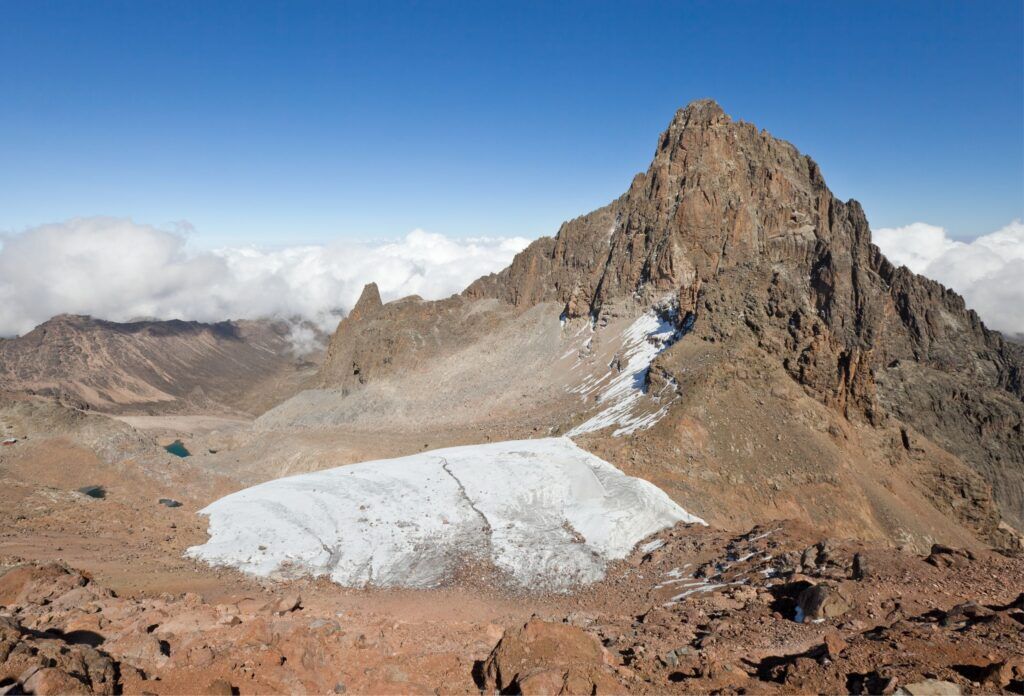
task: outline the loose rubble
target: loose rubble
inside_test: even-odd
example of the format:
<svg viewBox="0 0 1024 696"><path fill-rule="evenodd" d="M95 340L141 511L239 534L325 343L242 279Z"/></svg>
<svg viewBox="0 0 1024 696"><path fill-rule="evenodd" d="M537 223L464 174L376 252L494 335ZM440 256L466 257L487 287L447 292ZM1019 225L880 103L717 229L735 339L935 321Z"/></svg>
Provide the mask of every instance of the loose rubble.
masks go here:
<svg viewBox="0 0 1024 696"><path fill-rule="evenodd" d="M605 580L570 594L501 597L473 584L417 591L398 615L379 608L396 600L393 590L345 590L330 583L305 580L275 583L213 603L196 594L119 597L85 574L61 564L18 564L0 577L0 689L38 693L396 693L724 693L983 694L1024 692L1024 560L981 550L942 549L925 556L858 542L822 538L801 525L782 521L741 534L681 524L644 539L628 557L610 565ZM438 603L474 603L471 620L444 613L423 620L417 608ZM962 558L962 564L932 563L935 555ZM339 605L371 608L339 612Z"/></svg>

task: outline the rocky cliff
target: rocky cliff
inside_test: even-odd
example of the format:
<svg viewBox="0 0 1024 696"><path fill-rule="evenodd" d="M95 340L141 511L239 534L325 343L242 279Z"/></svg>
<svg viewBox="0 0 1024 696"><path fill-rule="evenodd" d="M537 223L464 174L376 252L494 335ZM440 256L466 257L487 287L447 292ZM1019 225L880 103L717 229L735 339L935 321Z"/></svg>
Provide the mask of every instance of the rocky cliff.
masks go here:
<svg viewBox="0 0 1024 696"><path fill-rule="evenodd" d="M671 301L677 325L686 322L690 335L661 355L643 379L678 385L688 380L698 365L679 362L679 355L695 355L695 344L717 349L704 365L741 356L787 375L807 395L865 433L899 428L907 453L914 438L924 438L965 468L935 480L956 479L959 494L929 494L985 538L1006 544L1006 524L1024 527L1024 350L986 328L956 293L888 262L873 244L864 211L856 201L839 201L828 189L818 165L791 145L747 123L732 120L714 101L699 101L678 112L660 138L650 169L635 177L628 191L610 205L564 224L555 238L541 238L517 256L506 270L475 281L460 297L418 307L415 314L436 319L420 337L457 329L463 345L477 330L464 320L472 303L495 299L514 312L546 302L561 308L563 320L590 319L596 326L628 305L642 308ZM346 358L329 362L321 376L325 384L352 384L351 355L371 356L383 375L421 348L415 340L381 342L376 336L388 333L386 315L406 316L401 307L376 306L372 320L356 315L343 322L331 343L330 354ZM674 406L670 419L685 418L685 407Z"/></svg>

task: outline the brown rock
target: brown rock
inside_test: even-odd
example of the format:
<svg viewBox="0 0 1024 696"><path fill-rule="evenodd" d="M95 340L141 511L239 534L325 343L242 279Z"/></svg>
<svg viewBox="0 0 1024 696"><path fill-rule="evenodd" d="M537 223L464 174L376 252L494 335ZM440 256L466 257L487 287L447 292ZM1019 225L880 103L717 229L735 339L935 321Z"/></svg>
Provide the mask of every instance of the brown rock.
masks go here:
<svg viewBox="0 0 1024 696"><path fill-rule="evenodd" d="M278 615L283 615L298 610L301 606L301 596L297 594L291 594L283 597L276 602L274 609L274 613Z"/></svg>
<svg viewBox="0 0 1024 696"><path fill-rule="evenodd" d="M720 685L726 684L731 685L737 685L742 684L750 679L749 674L739 666L731 662L725 662L713 661L709 663L706 672L707 678Z"/></svg>
<svg viewBox="0 0 1024 696"><path fill-rule="evenodd" d="M27 693L45 695L76 694L88 694L93 693L89 686L61 669L47 667L36 671L23 681L24 688Z"/></svg>
<svg viewBox="0 0 1024 696"><path fill-rule="evenodd" d="M216 679L207 685L203 693L207 694L210 696L231 696L236 692L230 683L223 679Z"/></svg>
<svg viewBox="0 0 1024 696"><path fill-rule="evenodd" d="M995 614L993 611L972 601L956 605L946 612L940 622L943 627L952 628L959 628L978 621L986 621L994 618Z"/></svg>
<svg viewBox="0 0 1024 696"><path fill-rule="evenodd" d="M830 658L834 659L838 658L843 651L847 649L848 644L838 632L830 631L824 635L824 646L825 651Z"/></svg>
<svg viewBox="0 0 1024 696"><path fill-rule="evenodd" d="M848 611L850 606L838 593L835 589L822 584L818 584L807 588L801 592L797 599L798 610L803 621L814 621L837 617Z"/></svg>
<svg viewBox="0 0 1024 696"><path fill-rule="evenodd" d="M961 568L967 565L974 557L970 551L950 547L938 544L933 544L930 554L925 561L939 568Z"/></svg>
<svg viewBox="0 0 1024 696"><path fill-rule="evenodd" d="M518 678L518 691L525 696L545 696L550 694L571 693L565 690L567 673L562 669L539 669Z"/></svg>
<svg viewBox="0 0 1024 696"><path fill-rule="evenodd" d="M115 639L108 641L104 644L104 649L135 666L156 666L163 665L168 659L159 640L155 635L139 631L129 631Z"/></svg>
<svg viewBox="0 0 1024 696"><path fill-rule="evenodd" d="M30 564L18 566L9 570L0 577L0 604L7 606L30 603L36 604L48 602L76 588L84 587L89 581L85 576L58 563Z"/></svg>
<svg viewBox="0 0 1024 696"><path fill-rule="evenodd" d="M625 693L610 666L614 661L595 636L571 625L532 620L520 628L507 630L484 664L485 687L493 692L520 688L525 694L528 688L538 693Z"/></svg>
<svg viewBox="0 0 1024 696"><path fill-rule="evenodd" d="M987 685L1002 689L1007 687L1013 681L1024 681L1024 656L1018 655L999 662L992 663L988 668L982 682Z"/></svg>
<svg viewBox="0 0 1024 696"><path fill-rule="evenodd" d="M932 679L926 679L926 680L903 685L897 693L903 692L911 696L960 696L961 690L959 686L951 682Z"/></svg>

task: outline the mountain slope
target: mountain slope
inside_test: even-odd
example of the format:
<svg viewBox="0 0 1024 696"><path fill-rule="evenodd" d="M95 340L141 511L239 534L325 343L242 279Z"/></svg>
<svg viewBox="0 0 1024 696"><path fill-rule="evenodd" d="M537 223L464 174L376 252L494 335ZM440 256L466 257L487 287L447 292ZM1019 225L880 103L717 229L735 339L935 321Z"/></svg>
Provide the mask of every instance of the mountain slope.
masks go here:
<svg viewBox="0 0 1024 696"><path fill-rule="evenodd" d="M223 322L215 324L179 321L144 321L120 323L99 320L84 316L61 315L48 321L20 338L0 340L0 389L15 392L27 392L58 397L73 404L107 412L174 411L247 412L258 413L295 392L316 367L315 356L296 358L290 338L290 327L286 322L256 321Z"/></svg>
<svg viewBox="0 0 1024 696"><path fill-rule="evenodd" d="M472 355L473 347L530 312L562 317L562 342L544 357L526 352L523 365L540 364L546 383L562 385L572 398L531 400L528 388L537 371L516 370L517 355L508 356L510 375L474 403L517 392L521 403L499 415L512 423L535 414L555 432L570 430L629 474L643 466L686 507L713 523L796 513L822 525L844 525L861 534L925 539L952 533L947 523L1002 547L1018 543L1011 527L1024 527L1024 359L1020 348L988 330L957 294L888 262L873 244L861 205L834 198L814 161L750 124L734 121L713 102L701 100L678 112L660 139L651 167L614 203L563 225L556 238L538 240L516 257L508 269L476 281L461 296L435 303L409 300L382 306L370 296L361 311L341 324L330 345L320 380L338 403L387 393L396 408L403 403L403 387L444 369L474 380L483 372ZM630 329L646 314L664 325L639 337L657 348L640 350ZM736 507L743 495L723 493L722 480L746 485L758 504ZM442 394L418 415L425 428L446 410ZM577 427L604 412L596 423L617 426L587 435ZM615 411L626 398L637 428L630 430ZM483 306L492 309L493 325L473 323ZM616 391L607 385L625 373L629 382Z"/></svg>

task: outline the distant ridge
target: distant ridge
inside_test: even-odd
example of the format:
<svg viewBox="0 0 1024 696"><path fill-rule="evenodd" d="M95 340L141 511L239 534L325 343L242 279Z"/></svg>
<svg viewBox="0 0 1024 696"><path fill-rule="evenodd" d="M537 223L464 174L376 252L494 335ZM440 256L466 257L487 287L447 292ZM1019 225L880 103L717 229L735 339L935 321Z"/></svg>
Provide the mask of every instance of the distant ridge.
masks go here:
<svg viewBox="0 0 1024 696"><path fill-rule="evenodd" d="M0 340L0 390L32 393L56 398L74 406L115 413L197 411L225 413L258 413L294 392L315 369L318 355L297 357L289 340L290 324L282 321L227 321L210 324L182 320L113 322L80 315L57 315L20 338Z"/></svg>

